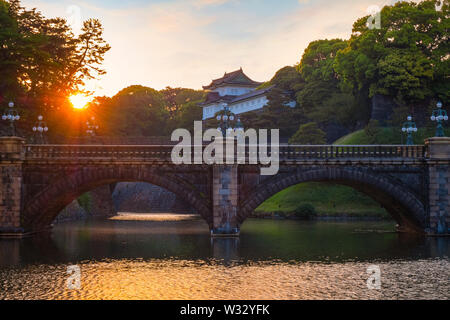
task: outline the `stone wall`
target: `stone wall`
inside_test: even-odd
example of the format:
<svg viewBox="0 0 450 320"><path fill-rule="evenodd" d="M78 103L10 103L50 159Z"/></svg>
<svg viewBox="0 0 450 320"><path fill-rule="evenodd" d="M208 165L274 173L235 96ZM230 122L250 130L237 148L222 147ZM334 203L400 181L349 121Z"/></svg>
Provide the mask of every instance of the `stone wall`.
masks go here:
<svg viewBox="0 0 450 320"><path fill-rule="evenodd" d="M237 219L239 204L238 193L239 189L238 178L238 169L237 165L227 166L229 165L223 165L219 166L215 166L213 170L213 226L212 235L239 235L239 224Z"/></svg>
<svg viewBox="0 0 450 320"><path fill-rule="evenodd" d="M195 213L191 206L171 192L152 184L144 183L125 182L123 183L119 183L115 186L112 197L115 208L118 212L153 213Z"/></svg>
<svg viewBox="0 0 450 320"><path fill-rule="evenodd" d="M430 191L429 195L430 207L430 228L440 234L450 233L450 166L433 166L429 168L430 182Z"/></svg>
<svg viewBox="0 0 450 320"><path fill-rule="evenodd" d="M0 194L0 225L3 229L12 231L16 229L20 228L21 195L21 186L22 174L21 165L11 165L7 166L0 166L0 177L1 181Z"/></svg>
<svg viewBox="0 0 450 320"><path fill-rule="evenodd" d="M379 121L381 125L386 125L391 118L393 111L397 106L391 97L378 94L375 94L371 100L371 119Z"/></svg>
<svg viewBox="0 0 450 320"><path fill-rule="evenodd" d="M427 140L426 143L428 147L429 183L429 222L430 230L427 232L434 234L450 234L450 165L448 162L448 158L450 154L450 138L446 137L435 137Z"/></svg>
<svg viewBox="0 0 450 320"><path fill-rule="evenodd" d="M64 221L83 220L92 217L109 217L113 216L118 212L151 213L192 213L196 212L189 205L174 194L164 189L154 185L146 183L118 183L114 185L107 185L94 189L88 193L88 208L81 207L77 200L74 201L63 210L60 213L54 221L56 223Z"/></svg>
<svg viewBox="0 0 450 320"><path fill-rule="evenodd" d="M60 223L58 222L68 221L83 220L88 218L97 217L109 217L114 216L116 212L112 199L112 194L111 189L109 185L105 185L95 189L89 192L87 197L88 199L88 203L86 208L84 208L79 204L78 200L75 200L60 212L58 216L55 218L54 223Z"/></svg>
<svg viewBox="0 0 450 320"><path fill-rule="evenodd" d="M331 122L327 124L326 124L323 129L325 131L326 135L326 141L331 144L333 143L340 138L352 132L347 128L337 123Z"/></svg>
<svg viewBox="0 0 450 320"><path fill-rule="evenodd" d="M117 211L114 206L112 195L112 189L110 185L105 185L95 189L90 192L91 196L91 201L90 212L91 216L96 217L110 217L115 215Z"/></svg>
<svg viewBox="0 0 450 320"><path fill-rule="evenodd" d="M16 137L0 137L0 207L0 232L22 232L21 227L22 192L22 182L23 174L22 170L23 150L24 139Z"/></svg>
<svg viewBox="0 0 450 320"><path fill-rule="evenodd" d="M62 210L56 218L53 223L58 223L66 221L70 221L81 220L87 219L90 215L89 214L85 209L80 206L77 200L75 200L70 204L66 207L66 208Z"/></svg>

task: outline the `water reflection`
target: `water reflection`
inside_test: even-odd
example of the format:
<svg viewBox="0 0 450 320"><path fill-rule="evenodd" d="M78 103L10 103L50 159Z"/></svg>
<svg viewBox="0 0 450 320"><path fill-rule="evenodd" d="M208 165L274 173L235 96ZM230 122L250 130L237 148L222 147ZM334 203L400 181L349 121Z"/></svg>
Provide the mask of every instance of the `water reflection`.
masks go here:
<svg viewBox="0 0 450 320"><path fill-rule="evenodd" d="M224 238L218 237L220 238L211 238L212 257L217 260L222 260L225 264L229 264L230 262L239 260L239 246L240 238Z"/></svg>
<svg viewBox="0 0 450 320"><path fill-rule="evenodd" d="M450 286L449 268L450 238L427 238L395 233L391 222L317 222L250 220L243 225L240 238L211 238L206 223L197 217L191 220L137 219L117 219L106 221L67 222L56 226L53 232L26 239L0 239L0 299L92 299L281 299L350 298L378 299L417 298L449 298ZM380 292L368 291L365 284L367 266L374 262L382 267L384 291ZM83 288L79 292L65 289L66 266L79 263L83 276Z"/></svg>
<svg viewBox="0 0 450 320"><path fill-rule="evenodd" d="M243 226L240 238L219 238L213 239L209 236L208 227L201 219L169 222L165 221L144 221L140 220L123 220L68 222L56 226L52 232L25 239L0 239L0 266L14 266L38 263L61 263L76 262L85 260L149 258L200 259L214 259L228 261L265 261L276 259L283 261L319 261L334 262L403 259L422 259L448 256L450 251L448 238L423 237L407 234L398 234L394 232L393 224L389 222L309 222L291 221L249 220Z"/></svg>

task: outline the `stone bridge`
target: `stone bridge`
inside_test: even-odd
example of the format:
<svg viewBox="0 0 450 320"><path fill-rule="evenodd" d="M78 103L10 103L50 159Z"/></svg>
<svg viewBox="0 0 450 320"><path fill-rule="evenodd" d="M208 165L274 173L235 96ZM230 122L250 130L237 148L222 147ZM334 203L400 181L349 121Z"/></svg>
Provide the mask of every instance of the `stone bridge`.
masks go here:
<svg viewBox="0 0 450 320"><path fill-rule="evenodd" d="M367 146L302 146L284 145L279 148L279 172L272 176L260 176L260 165L244 164L233 165L221 164L208 165L204 164L176 165L171 162L172 146L140 145L26 145L23 139L16 137L1 137L0 145L0 235L22 235L46 230L61 210L75 199L84 193L100 186L120 182L147 182L164 188L174 193L192 206L209 224L212 235L237 235L241 224L265 200L289 186L305 182L330 182L349 186L371 197L387 210L397 222L400 230L432 235L449 234L450 218L450 138L431 138L422 146L371 145Z"/></svg>

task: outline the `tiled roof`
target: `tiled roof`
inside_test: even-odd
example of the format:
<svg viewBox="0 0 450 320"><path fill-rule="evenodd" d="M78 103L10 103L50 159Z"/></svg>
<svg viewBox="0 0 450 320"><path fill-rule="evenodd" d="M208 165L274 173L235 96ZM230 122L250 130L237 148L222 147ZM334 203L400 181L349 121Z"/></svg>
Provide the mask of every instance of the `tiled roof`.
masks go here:
<svg viewBox="0 0 450 320"><path fill-rule="evenodd" d="M210 85L206 86L203 86L203 89L207 90L211 90L223 85L242 85L256 87L262 84L263 83L254 81L244 74L242 67L240 70L234 71L230 73L225 73L223 77L218 79L213 80Z"/></svg>
<svg viewBox="0 0 450 320"><path fill-rule="evenodd" d="M237 96L229 95L224 96L220 96L219 93L215 92L210 92L207 96L205 102L201 103L200 106L206 106L210 104L221 102L225 102L230 105L238 103L245 100L253 98L258 96L263 95L270 91L274 86L271 86L266 88L258 90L255 90L245 94Z"/></svg>
<svg viewBox="0 0 450 320"><path fill-rule="evenodd" d="M216 92L209 92L206 97L205 101L202 103L200 103L201 106L208 105L213 103L217 103L221 101L223 101L229 103L234 99L237 97L232 95L221 96Z"/></svg>
<svg viewBox="0 0 450 320"><path fill-rule="evenodd" d="M268 87L263 89L257 90L252 91L246 94L245 94L238 96L234 96L234 98L231 102L231 104L237 103L241 101L265 94L271 90L274 86L270 86Z"/></svg>

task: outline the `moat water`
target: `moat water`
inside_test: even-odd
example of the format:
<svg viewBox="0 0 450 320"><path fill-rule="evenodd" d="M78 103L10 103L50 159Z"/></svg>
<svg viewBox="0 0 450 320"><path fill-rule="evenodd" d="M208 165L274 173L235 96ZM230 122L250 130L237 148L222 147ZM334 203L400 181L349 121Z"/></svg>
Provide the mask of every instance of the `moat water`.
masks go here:
<svg viewBox="0 0 450 320"><path fill-rule="evenodd" d="M195 217L174 216L130 215L106 221L67 222L56 225L51 233L20 240L0 239L0 299L450 299L450 238L427 238L396 234L392 222L313 222L266 220L248 220L243 224L240 239L211 239L205 222ZM80 289L69 289L67 267L76 264L81 272ZM373 265L379 266L381 289L369 289L367 268Z"/></svg>

